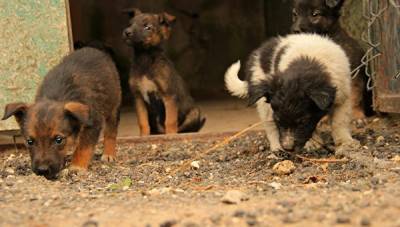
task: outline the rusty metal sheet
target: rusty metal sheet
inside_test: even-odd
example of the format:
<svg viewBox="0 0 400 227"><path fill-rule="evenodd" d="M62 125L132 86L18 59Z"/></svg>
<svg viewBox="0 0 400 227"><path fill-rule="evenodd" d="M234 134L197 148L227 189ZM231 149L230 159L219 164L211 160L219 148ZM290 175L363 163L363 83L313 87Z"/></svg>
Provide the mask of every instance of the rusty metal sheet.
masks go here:
<svg viewBox="0 0 400 227"><path fill-rule="evenodd" d="M396 113L400 113L400 7L400 0L383 1L371 1L370 7L375 13L371 15L376 17L376 19L371 27L371 44L376 46L373 54L381 54L373 62L372 67L372 71L374 79L374 109L381 112Z"/></svg>
<svg viewBox="0 0 400 227"><path fill-rule="evenodd" d="M20 101L27 102L31 102L34 97L36 89L43 76L47 73L49 69L58 63L61 58L69 52L68 26L66 10L66 3L62 0L0 0L0 80L0 115L2 115L6 103ZM0 131L7 130L14 130L18 128L14 119L10 119L6 121L0 121Z"/></svg>

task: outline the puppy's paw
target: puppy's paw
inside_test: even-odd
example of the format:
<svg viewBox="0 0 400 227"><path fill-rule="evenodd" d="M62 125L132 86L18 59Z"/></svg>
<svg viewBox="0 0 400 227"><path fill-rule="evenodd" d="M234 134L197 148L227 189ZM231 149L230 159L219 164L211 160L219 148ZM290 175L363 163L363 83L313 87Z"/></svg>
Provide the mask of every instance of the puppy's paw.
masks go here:
<svg viewBox="0 0 400 227"><path fill-rule="evenodd" d="M322 148L322 147L321 143L318 142L312 139L311 139L305 144L304 149L309 152L310 151L318 150Z"/></svg>
<svg viewBox="0 0 400 227"><path fill-rule="evenodd" d="M75 166L71 166L68 168L64 169L59 173L59 177L62 179L72 179L76 177L81 177L87 175L87 169L82 168L82 167Z"/></svg>
<svg viewBox="0 0 400 227"><path fill-rule="evenodd" d="M353 139L350 141L346 142L342 144L335 148L336 152L335 150L336 155L342 156L349 157L349 153L357 150L360 149L361 145L359 141L354 139Z"/></svg>
<svg viewBox="0 0 400 227"><path fill-rule="evenodd" d="M116 159L115 155L109 155L103 154L101 158L102 161L105 162L115 162L116 160Z"/></svg>
<svg viewBox="0 0 400 227"><path fill-rule="evenodd" d="M272 144L270 145L270 149L272 152L276 152L283 151L284 150L279 143L277 144Z"/></svg>
<svg viewBox="0 0 400 227"><path fill-rule="evenodd" d="M355 125L356 128L364 128L368 123L368 122L367 118L360 118L359 119L355 119L351 122Z"/></svg>

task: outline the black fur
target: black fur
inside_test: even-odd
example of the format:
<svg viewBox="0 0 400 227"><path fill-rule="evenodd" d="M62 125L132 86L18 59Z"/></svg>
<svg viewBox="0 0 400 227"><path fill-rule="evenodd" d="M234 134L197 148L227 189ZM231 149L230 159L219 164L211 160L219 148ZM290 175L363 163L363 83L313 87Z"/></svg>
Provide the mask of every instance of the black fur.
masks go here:
<svg viewBox="0 0 400 227"><path fill-rule="evenodd" d="M265 42L263 46L261 48L260 59L260 63L264 73L268 74L270 72L272 64L272 60L274 51L279 42L279 39L277 38L273 38L266 42ZM253 64L254 63L254 59L249 59L249 64Z"/></svg>
<svg viewBox="0 0 400 227"><path fill-rule="evenodd" d="M251 105L264 96L269 104L270 103L273 110L273 117L281 136L289 131L293 132L294 136L294 149L301 149L311 137L314 130L321 118L330 112L335 100L336 90L332 85L328 74L323 67L317 60L303 57L294 61L289 65L288 69L282 72L277 72L273 75L271 80L265 80L258 84L251 84L249 87L249 101Z"/></svg>
<svg viewBox="0 0 400 227"><path fill-rule="evenodd" d="M351 37L341 26L339 21L340 15L340 11L345 1L346 0L294 0L293 9L293 23L291 29L292 33L300 33L304 32L311 33L316 33L329 36L331 38L343 48L350 60L351 69L355 69L361 64L361 60L364 54L363 50L356 40ZM353 108L364 112L368 115L373 114L372 107L372 93L366 90L367 77L365 73L365 67L361 67L359 75L352 81L352 91L355 95L360 97L358 102L353 104Z"/></svg>

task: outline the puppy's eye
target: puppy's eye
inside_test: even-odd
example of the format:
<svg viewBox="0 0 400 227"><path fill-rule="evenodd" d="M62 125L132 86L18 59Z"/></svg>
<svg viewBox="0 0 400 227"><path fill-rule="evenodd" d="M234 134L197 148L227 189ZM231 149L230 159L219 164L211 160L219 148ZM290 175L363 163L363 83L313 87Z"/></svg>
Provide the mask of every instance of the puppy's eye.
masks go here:
<svg viewBox="0 0 400 227"><path fill-rule="evenodd" d="M298 15L296 10L293 10L292 12L292 16L295 17L299 16Z"/></svg>
<svg viewBox="0 0 400 227"><path fill-rule="evenodd" d="M61 136L56 136L54 140L55 144L60 145L64 143L65 138Z"/></svg>
<svg viewBox="0 0 400 227"><path fill-rule="evenodd" d="M320 12L322 11L316 10L314 12L313 10L312 16L314 17L321 16L322 13Z"/></svg>
<svg viewBox="0 0 400 227"><path fill-rule="evenodd" d="M34 139L30 138L29 137L26 141L27 145L29 146L33 146L34 144Z"/></svg>
<svg viewBox="0 0 400 227"><path fill-rule="evenodd" d="M146 31L151 30L152 26L150 25L145 25L144 28L144 30L148 30Z"/></svg>

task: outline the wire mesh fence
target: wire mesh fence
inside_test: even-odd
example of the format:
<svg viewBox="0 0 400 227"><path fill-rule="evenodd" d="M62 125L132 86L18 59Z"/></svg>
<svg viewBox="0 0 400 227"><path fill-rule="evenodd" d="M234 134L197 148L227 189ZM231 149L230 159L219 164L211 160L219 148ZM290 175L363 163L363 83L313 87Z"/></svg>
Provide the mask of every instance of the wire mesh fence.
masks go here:
<svg viewBox="0 0 400 227"><path fill-rule="evenodd" d="M375 109L386 112L400 112L400 24L400 0L363 0L363 15L369 24L362 35L362 40L368 45L368 49L362 60L361 66L352 71L356 77L362 65L366 67L366 74L368 78L367 88L374 91L374 105Z"/></svg>

